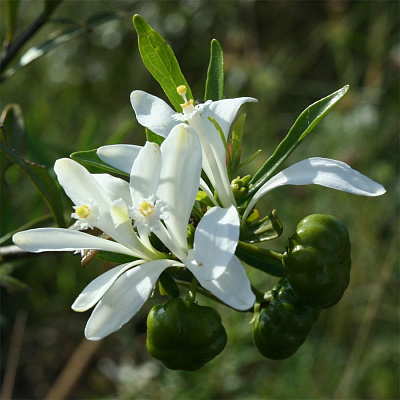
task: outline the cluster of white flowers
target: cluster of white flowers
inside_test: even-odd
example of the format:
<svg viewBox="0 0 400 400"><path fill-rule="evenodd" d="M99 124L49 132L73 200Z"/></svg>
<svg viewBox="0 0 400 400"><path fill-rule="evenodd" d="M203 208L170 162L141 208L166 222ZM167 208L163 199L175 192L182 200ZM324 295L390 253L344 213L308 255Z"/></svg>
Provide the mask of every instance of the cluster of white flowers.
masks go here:
<svg viewBox="0 0 400 400"><path fill-rule="evenodd" d="M245 311L253 306L255 298L243 266L235 254L239 238L241 221L245 221L258 200L270 190L283 185L301 185L316 184L364 196L377 196L386 192L382 186L341 162L322 158L313 158L302 161L280 172L262 186L248 204L243 214L239 215L227 172L225 146L211 118L217 123L227 139L232 125L241 104L257 101L248 97L207 102L198 106L193 106L193 100L187 100L185 87L179 86L178 93L183 97L182 114L178 114L161 99L141 91L131 93L131 102L139 123L165 139L160 146L148 141L144 146L124 145L105 146L98 149L98 155L102 161L130 175L130 182L105 174L91 174L81 165L70 159L59 159L54 168L60 183L75 205L72 215L77 221L73 229L51 228L40 228L17 233L12 240L22 249L33 252L102 250L132 256L136 260L112 268L91 282L78 297L72 306L75 311L85 311L95 306L85 330L86 337L91 340L98 340L117 330L134 316L150 296L161 273L169 267L181 267L190 270L201 286L232 308ZM188 245L187 234L189 219L199 190L204 191L214 205L204 215L196 226L193 246ZM162 252L154 247L150 239L151 234L155 235L170 252ZM87 228L97 228L106 235L96 236L88 233ZM202 169L206 175L211 187L201 178Z"/></svg>

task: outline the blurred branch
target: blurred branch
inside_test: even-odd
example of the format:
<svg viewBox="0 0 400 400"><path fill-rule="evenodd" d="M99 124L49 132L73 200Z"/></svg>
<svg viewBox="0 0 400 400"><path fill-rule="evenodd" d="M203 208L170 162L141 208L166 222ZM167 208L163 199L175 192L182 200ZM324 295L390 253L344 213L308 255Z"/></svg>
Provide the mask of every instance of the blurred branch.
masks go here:
<svg viewBox="0 0 400 400"><path fill-rule="evenodd" d="M14 245L9 245L11 246L6 246L0 247L0 262L4 262L25 257L34 255L35 253L28 252L21 250L18 246Z"/></svg>
<svg viewBox="0 0 400 400"><path fill-rule="evenodd" d="M84 339L82 341L70 358L67 364L45 398L45 400L49 400L56 399L61 400L66 398L76 382L78 381L83 374L83 372L92 357L102 342L100 341L91 341Z"/></svg>
<svg viewBox="0 0 400 400"><path fill-rule="evenodd" d="M53 6L48 7L36 17L36 18L15 40L10 43L6 44L1 56L0 67L0 71L3 71L29 39L34 36L39 29L47 22L49 17L62 0L52 2Z"/></svg>
<svg viewBox="0 0 400 400"><path fill-rule="evenodd" d="M7 364L5 372L0 395L0 399L3 400L11 399L14 385L15 378L20 356L21 347L24 335L25 327L26 323L27 315L26 311L22 311L20 310L17 314L11 337L10 349L7 361Z"/></svg>

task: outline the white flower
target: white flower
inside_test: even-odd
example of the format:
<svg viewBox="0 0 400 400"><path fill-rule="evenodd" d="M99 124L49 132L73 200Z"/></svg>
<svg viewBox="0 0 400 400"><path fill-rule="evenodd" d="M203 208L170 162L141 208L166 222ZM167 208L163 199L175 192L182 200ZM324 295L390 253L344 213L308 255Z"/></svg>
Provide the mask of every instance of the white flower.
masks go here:
<svg viewBox="0 0 400 400"><path fill-rule="evenodd" d="M232 124L241 105L247 102L256 102L255 98L247 97L210 101L194 107L193 100L186 100L186 87L181 86L177 88L179 94L183 97L184 103L182 104L183 114L177 114L167 103L153 95L138 90L131 93L131 102L139 123L161 136L167 137L172 129L182 121L186 121L196 132L200 139L203 156L203 168L219 198L224 208L236 204L231 188L226 166L226 154L223 142L215 126L209 119L210 116L217 122L227 139ZM105 146L98 149L98 155L105 162L122 170L126 170L127 166L123 161L132 162L132 156L137 155L138 146L114 145L112 146ZM211 193L202 180L202 186L207 193Z"/></svg>
<svg viewBox="0 0 400 400"><path fill-rule="evenodd" d="M194 248L189 250L187 239L187 225L199 185L202 156L198 137L187 124L179 124L173 128L170 134L161 147L149 142L137 154L131 169L129 183L109 175L92 175L83 167L68 158L56 161L55 170L60 183L75 204L74 218L78 218L79 226L94 226L100 229L114 240L108 240L75 230L56 228L40 228L17 233L13 238L14 243L25 250L34 252L53 251L76 251L90 249L102 250L134 256L139 260L117 266L96 278L81 293L71 307L76 311L85 311L95 306L85 328L85 336L91 340L98 340L117 330L134 316L149 297L158 278L165 269L172 266L188 267L202 286L231 307L241 310L249 309L256 300L243 267L234 255L239 236L239 218L235 207L224 209L217 207L208 211L199 223L195 232ZM159 238L180 261L159 252L150 244L149 233L154 232Z"/></svg>
<svg viewBox="0 0 400 400"><path fill-rule="evenodd" d="M380 196L386 192L383 186L357 171L353 169L343 162L325 158L316 157L303 160L278 173L263 185L256 193L249 203L242 217L242 223L246 222L247 217L260 198L273 189L285 185L302 185L315 184L342 191L358 195L371 197L376 196Z"/></svg>

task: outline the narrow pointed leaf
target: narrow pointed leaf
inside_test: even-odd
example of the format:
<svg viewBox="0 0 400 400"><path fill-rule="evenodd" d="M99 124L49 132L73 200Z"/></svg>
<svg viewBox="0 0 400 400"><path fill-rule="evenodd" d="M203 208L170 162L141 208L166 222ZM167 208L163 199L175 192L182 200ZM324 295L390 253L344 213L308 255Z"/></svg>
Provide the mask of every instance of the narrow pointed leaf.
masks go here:
<svg viewBox="0 0 400 400"><path fill-rule="evenodd" d="M139 15L133 16L133 23L138 35L138 40L139 50L144 64L149 71L161 86L171 103L178 112L183 112L180 105L183 101L181 96L176 92L177 86L184 85L187 87L187 95L188 99L192 99L193 97L188 84L181 71L180 67L172 50L167 44L164 39L159 33L152 29L150 25Z"/></svg>
<svg viewBox="0 0 400 400"><path fill-rule="evenodd" d="M236 249L236 256L250 266L265 272L271 275L280 277L284 277L284 271L282 263L280 254L269 250L260 248L251 244L244 243L240 241L239 242Z"/></svg>
<svg viewBox="0 0 400 400"><path fill-rule="evenodd" d="M65 222L63 214L63 208L60 193L57 185L54 179L50 175L47 169L43 166L26 161L21 157L11 148L7 144L0 142L0 148L11 161L16 164L31 181L37 189L49 207L59 227L65 226Z"/></svg>
<svg viewBox="0 0 400 400"><path fill-rule="evenodd" d="M253 177L251 182L254 186L249 192L247 196L242 199L242 202L252 197L257 191L276 171L280 166L294 150L308 135L322 119L333 107L337 102L341 100L348 90L350 86L346 85L341 89L322 99L314 103L304 110L297 119L287 135L279 145L273 154Z"/></svg>
<svg viewBox="0 0 400 400"><path fill-rule="evenodd" d="M8 43L12 41L14 33L16 29L17 21L17 13L20 2L19 0L6 0L6 4L7 22L7 29L6 40Z"/></svg>
<svg viewBox="0 0 400 400"><path fill-rule="evenodd" d="M215 101L223 99L224 83L224 66L223 51L221 46L219 42L214 38L211 42L211 50L210 61L208 69L205 90L205 101L210 100Z"/></svg>

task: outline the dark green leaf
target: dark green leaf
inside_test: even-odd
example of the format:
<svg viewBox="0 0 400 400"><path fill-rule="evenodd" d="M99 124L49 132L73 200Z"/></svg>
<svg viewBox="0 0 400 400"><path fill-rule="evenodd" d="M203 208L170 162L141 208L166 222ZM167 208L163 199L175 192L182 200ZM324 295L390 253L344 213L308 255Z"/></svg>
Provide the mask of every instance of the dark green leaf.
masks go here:
<svg viewBox="0 0 400 400"><path fill-rule="evenodd" d="M0 148L12 162L18 166L28 177L32 182L42 196L49 207L58 225L62 227L65 226L62 203L60 193L57 185L45 167L25 160L21 157L11 148L6 144L0 141Z"/></svg>
<svg viewBox="0 0 400 400"><path fill-rule="evenodd" d="M265 272L271 275L280 277L284 277L284 271L283 266L281 260L281 256L279 253L257 247L251 244L239 242L236 250L236 256L250 266Z"/></svg>
<svg viewBox="0 0 400 400"><path fill-rule="evenodd" d="M17 279L12 276L5 274L0 269L0 286L4 287L10 294L17 294L24 291L31 289L28 285Z"/></svg>
<svg viewBox="0 0 400 400"><path fill-rule="evenodd" d="M138 35L138 40L139 50L144 64L149 71L161 86L171 103L178 112L182 112L181 104L183 103L183 99L177 92L177 87L181 85L185 85L187 89L187 99L194 99L187 82L182 73L179 65L171 48L167 44L161 35L151 28L149 24L139 15L133 16L133 23Z"/></svg>
<svg viewBox="0 0 400 400"><path fill-rule="evenodd" d="M160 275L159 280L160 288L160 292L163 296L165 294L167 295L171 298L176 298L180 296L180 293L179 288L177 284L173 278L168 270L166 270Z"/></svg>
<svg viewBox="0 0 400 400"><path fill-rule="evenodd" d="M40 45L31 48L23 55L15 66L7 70L4 74L3 79L9 78L20 69L28 65L34 61L48 53L52 49L61 44L71 40L83 34L90 32L92 28L113 19L121 18L121 14L115 13L102 13L91 17L86 21L72 28L62 29L52 33L50 38Z"/></svg>
<svg viewBox="0 0 400 400"><path fill-rule="evenodd" d="M159 145L160 146L165 139L164 137L157 134L153 132L147 128L145 128L146 132L146 137L147 141L155 143Z"/></svg>
<svg viewBox="0 0 400 400"><path fill-rule="evenodd" d="M116 173L121 175L130 176L124 172L112 167L105 163L98 157L97 152L97 148L92 150L75 152L70 155L70 158L84 165L89 165L100 169L106 172L111 173Z"/></svg>
<svg viewBox="0 0 400 400"><path fill-rule="evenodd" d="M278 238L282 234L283 230L283 226L280 220L277 215L276 210L272 210L271 214L251 224L246 227L246 231L241 240L248 243L254 243Z"/></svg>
<svg viewBox="0 0 400 400"><path fill-rule="evenodd" d="M297 119L287 135L279 145L273 154L253 177L251 182L254 186L243 200L251 198L256 192L277 170L280 166L294 150L307 136L322 119L347 92L350 86L346 85L341 89L326 97L314 103L304 110Z"/></svg>
<svg viewBox="0 0 400 400"><path fill-rule="evenodd" d="M235 123L233 127L232 133L231 150L231 170L233 175L236 175L238 167L239 166L242 152L241 143L244 129L244 125L246 117L246 114L241 114Z"/></svg>
<svg viewBox="0 0 400 400"><path fill-rule="evenodd" d="M105 251L98 251L96 255L97 258L103 261L118 264L123 264L132 262L137 260L139 259L132 256L116 253Z"/></svg>
<svg viewBox="0 0 400 400"><path fill-rule="evenodd" d="M20 3L20 0L6 0L7 25L6 42L10 43L13 40L13 36L16 29L17 21L17 15L18 7Z"/></svg>
<svg viewBox="0 0 400 400"><path fill-rule="evenodd" d="M223 51L221 46L219 42L214 38L211 42L211 52L209 65L207 75L205 90L205 100L210 100L215 101L223 99L224 83L224 66Z"/></svg>

